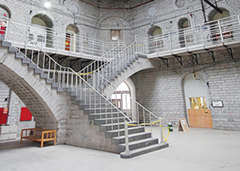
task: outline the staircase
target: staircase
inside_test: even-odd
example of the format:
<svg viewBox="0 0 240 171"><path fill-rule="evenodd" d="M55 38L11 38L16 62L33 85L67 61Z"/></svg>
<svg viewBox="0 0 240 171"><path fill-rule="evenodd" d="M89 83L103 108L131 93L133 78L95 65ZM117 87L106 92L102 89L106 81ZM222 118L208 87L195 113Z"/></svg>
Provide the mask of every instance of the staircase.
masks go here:
<svg viewBox="0 0 240 171"><path fill-rule="evenodd" d="M89 65L84 68L79 72L87 82L88 82L95 88L102 93L107 97L111 95L117 87L117 86L128 78L135 73L142 70L156 67L156 65L147 59L146 53L145 39L136 36L135 41L116 54L110 54L106 59L103 55L103 60L99 61L95 61ZM88 71L92 71L91 73Z"/></svg>
<svg viewBox="0 0 240 171"><path fill-rule="evenodd" d="M61 66L48 55L42 51L37 51L38 54L33 57L32 55L33 50L29 49L25 49L25 55L17 48L12 46L10 42L5 41L4 36L0 36L0 40L3 48L8 48L8 53L15 53L15 58L21 60L23 64L28 65L29 69L34 71L34 75L39 75L41 80L45 80L47 84L51 84L52 89L55 89L59 92L66 92L74 104L79 106L79 111L83 111L84 115L88 117L89 122L85 124L99 127L99 131L104 133L105 137L107 143L111 142L111 145L106 145L103 149L100 144L99 147L92 147L93 148L119 153L124 152L126 147L125 140L126 140L125 133L125 122L134 123L126 115L115 106L93 86L91 85L77 73L70 68ZM128 134L129 148L131 152L127 155L122 154L121 157L128 158L136 156L162 148L168 147L168 143L163 143L159 144L158 138L153 138L151 133L145 132L145 128L141 126L131 127L130 125L127 129ZM105 84L103 82L100 86L100 88ZM99 139L99 144L103 143ZM93 78L92 83L96 82ZM134 62L134 59L130 61ZM107 69L106 67L105 74ZM106 146L110 147L106 148Z"/></svg>

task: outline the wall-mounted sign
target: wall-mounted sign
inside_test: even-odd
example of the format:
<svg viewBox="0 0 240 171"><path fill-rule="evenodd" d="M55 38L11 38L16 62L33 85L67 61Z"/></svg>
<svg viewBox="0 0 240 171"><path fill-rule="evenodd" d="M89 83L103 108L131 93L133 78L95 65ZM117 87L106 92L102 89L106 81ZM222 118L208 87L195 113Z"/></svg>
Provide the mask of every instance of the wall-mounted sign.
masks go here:
<svg viewBox="0 0 240 171"><path fill-rule="evenodd" d="M211 100L211 105L215 108L223 108L224 104L223 106L223 101L221 100L213 100L212 102Z"/></svg>

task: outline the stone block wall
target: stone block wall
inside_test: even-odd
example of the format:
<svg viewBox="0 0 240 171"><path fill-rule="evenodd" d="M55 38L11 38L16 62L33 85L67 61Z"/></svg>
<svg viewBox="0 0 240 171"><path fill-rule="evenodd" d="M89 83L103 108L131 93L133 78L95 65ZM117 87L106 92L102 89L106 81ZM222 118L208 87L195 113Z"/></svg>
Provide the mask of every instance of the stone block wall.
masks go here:
<svg viewBox="0 0 240 171"><path fill-rule="evenodd" d="M183 61L183 67L174 59L170 59L170 67L168 68L161 62L159 60L159 68L155 69L142 71L133 75L131 78L135 84L136 88L137 100L146 107L159 116L163 117L165 123L172 122L176 127L178 124L178 119L182 117L187 118L187 111L185 101L183 84L186 76L191 73L196 72L204 78L205 83L209 85L208 90L208 107L211 111L214 129L235 130L240 130L240 113L239 115L240 104L239 100L240 94L240 54L238 49L233 49L234 55L234 59L231 59L228 55L226 50L215 52L216 62L213 62L210 56L205 53L198 55L199 59L199 64L192 64L190 56L184 56ZM223 100L224 108L214 108L210 105L212 100Z"/></svg>

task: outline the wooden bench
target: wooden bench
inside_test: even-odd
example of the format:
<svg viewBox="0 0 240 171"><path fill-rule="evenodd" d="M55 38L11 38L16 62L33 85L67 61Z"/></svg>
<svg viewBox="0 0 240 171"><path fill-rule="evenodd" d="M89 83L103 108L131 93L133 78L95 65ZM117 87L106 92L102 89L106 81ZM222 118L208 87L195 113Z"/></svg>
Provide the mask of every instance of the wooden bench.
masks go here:
<svg viewBox="0 0 240 171"><path fill-rule="evenodd" d="M54 145L56 145L56 130L43 129L39 128L31 128L27 129L22 129L21 134L21 138L20 142L22 142L23 139L25 139L33 141L41 142L41 148L43 147L43 143L49 141L54 141Z"/></svg>

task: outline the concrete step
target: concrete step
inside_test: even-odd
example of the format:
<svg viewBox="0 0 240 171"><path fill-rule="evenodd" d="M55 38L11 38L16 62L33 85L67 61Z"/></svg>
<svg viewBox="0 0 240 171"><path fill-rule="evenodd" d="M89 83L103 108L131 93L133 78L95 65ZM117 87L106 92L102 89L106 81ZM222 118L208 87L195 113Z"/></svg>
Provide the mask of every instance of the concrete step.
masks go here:
<svg viewBox="0 0 240 171"><path fill-rule="evenodd" d="M48 77L46 73L46 77L41 76L43 75L42 72L43 74L43 70L40 68L35 68L34 73L37 74L41 74L40 77L43 78L47 78Z"/></svg>
<svg viewBox="0 0 240 171"><path fill-rule="evenodd" d="M9 52L12 53L17 53L18 51L18 49L14 47L10 46L9 48Z"/></svg>
<svg viewBox="0 0 240 171"><path fill-rule="evenodd" d="M100 125L99 127L100 131L107 131L119 129L123 129L125 125L125 122L120 123L108 124L106 124Z"/></svg>
<svg viewBox="0 0 240 171"><path fill-rule="evenodd" d="M31 62L32 61L28 58L22 58L22 63L26 64L30 64Z"/></svg>
<svg viewBox="0 0 240 171"><path fill-rule="evenodd" d="M94 124L97 125L107 124L120 123L125 121L125 117L121 117L117 118L110 118L96 119L94 120Z"/></svg>
<svg viewBox="0 0 240 171"><path fill-rule="evenodd" d="M118 130L114 130L106 131L106 137L110 137L108 138L112 137L110 138L114 137L116 139L113 139L115 143L120 144L124 143L125 141L125 129L122 129ZM129 135L134 134L136 135L134 136L138 136L135 134L139 133L143 133L146 134L144 128L142 127L129 127L128 129L128 133ZM144 136L144 138L148 138L152 136L151 135L148 137Z"/></svg>
<svg viewBox="0 0 240 171"><path fill-rule="evenodd" d="M44 73L41 73L40 77L44 79L47 79L48 77L48 75ZM41 69L40 68L40 70L41 70ZM39 70L39 72L40 72L40 71Z"/></svg>
<svg viewBox="0 0 240 171"><path fill-rule="evenodd" d="M0 41L4 41L4 35L0 35Z"/></svg>
<svg viewBox="0 0 240 171"><path fill-rule="evenodd" d="M90 108L85 108L84 111L85 114L96 113L111 112L117 112L117 109L113 108L104 108L106 109L102 108L98 108L94 109Z"/></svg>
<svg viewBox="0 0 240 171"><path fill-rule="evenodd" d="M24 54L20 52L19 52L17 53L16 53L15 57L20 59L24 58Z"/></svg>
<svg viewBox="0 0 240 171"><path fill-rule="evenodd" d="M30 63L29 66L30 69L36 69L38 66L36 64L32 63Z"/></svg>
<svg viewBox="0 0 240 171"><path fill-rule="evenodd" d="M58 88L59 87L59 83L57 83L53 82L51 86L53 88Z"/></svg>
<svg viewBox="0 0 240 171"><path fill-rule="evenodd" d="M46 81L48 83L53 83L54 81L54 79L52 78L47 78Z"/></svg>
<svg viewBox="0 0 240 171"><path fill-rule="evenodd" d="M155 144L141 148L135 150L131 150L129 154L127 154L123 152L120 155L121 158L130 158L138 156L144 154L158 150L168 147L169 147L169 144L168 143L165 143L161 144Z"/></svg>
<svg viewBox="0 0 240 171"><path fill-rule="evenodd" d="M58 87L57 90L59 92L66 92L66 88L62 87Z"/></svg>
<svg viewBox="0 0 240 171"><path fill-rule="evenodd" d="M5 47L11 47L11 43L6 41L2 41L2 46Z"/></svg>
<svg viewBox="0 0 240 171"><path fill-rule="evenodd" d="M145 147L156 144L158 144L158 139L156 138L146 138L144 139L135 141L129 142L129 149L130 151ZM118 147L118 151L121 152L125 151L125 148L126 144L119 144Z"/></svg>
<svg viewBox="0 0 240 171"><path fill-rule="evenodd" d="M118 117L122 117L122 114L119 112L109 112L107 113L91 113L88 115L90 120L98 119L103 118L107 118L116 117L120 116Z"/></svg>
<svg viewBox="0 0 240 171"><path fill-rule="evenodd" d="M129 142L131 142L141 140L148 138L151 138L151 133L149 132L144 132L146 131L142 132L130 134L129 134L128 138L129 136ZM124 144L125 142L125 136L120 136L118 137L113 137L112 142L115 144Z"/></svg>
<svg viewBox="0 0 240 171"><path fill-rule="evenodd" d="M112 106L112 105L108 103L106 104L107 103L94 102L95 101L91 102L91 106L90 104L81 104L80 102L79 107L81 109L90 108L94 109L97 108L101 108L99 107L104 108L111 108Z"/></svg>

